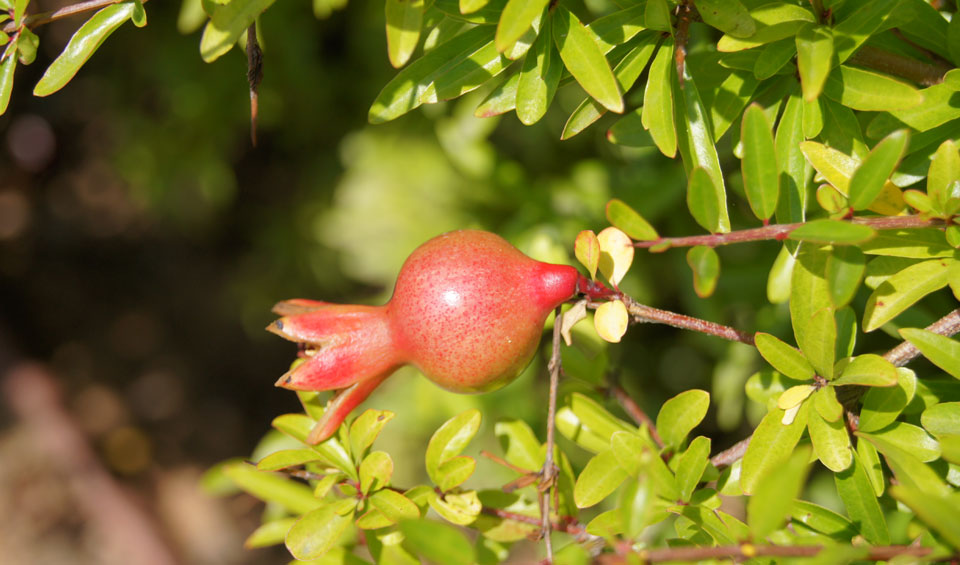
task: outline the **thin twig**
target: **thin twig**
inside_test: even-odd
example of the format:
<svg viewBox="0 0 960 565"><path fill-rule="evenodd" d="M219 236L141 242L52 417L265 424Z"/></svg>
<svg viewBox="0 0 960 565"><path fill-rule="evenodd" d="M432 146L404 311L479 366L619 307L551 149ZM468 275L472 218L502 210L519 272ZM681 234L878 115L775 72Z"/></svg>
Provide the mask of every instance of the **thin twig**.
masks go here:
<svg viewBox="0 0 960 565"><path fill-rule="evenodd" d="M624 410L634 421L639 426L646 426L652 438L661 449L664 445L659 435L653 422L650 418L630 396L624 388L617 383L612 383L609 388L610 391L620 404Z"/></svg>
<svg viewBox="0 0 960 565"><path fill-rule="evenodd" d="M250 100L251 140L253 146L256 147L257 143L258 94L258 88L263 76L263 60L262 51L257 39L257 24L255 20L247 29L246 52L248 60L248 66L247 77L249 86Z"/></svg>
<svg viewBox="0 0 960 565"><path fill-rule="evenodd" d="M751 345L755 344L753 335L734 328L706 320L648 306L641 304L627 295L621 293L621 298L627 307L628 312L633 316L636 322L650 322L659 323L682 329L687 329L693 331Z"/></svg>
<svg viewBox="0 0 960 565"><path fill-rule="evenodd" d="M804 225L804 223L794 223L790 224L773 224L761 227L729 232L694 236L660 238L655 240L635 242L634 246L640 248L655 248L658 252L673 247L707 246L713 247L735 243L769 240L785 240L792 231ZM864 225L880 230L943 226L942 220L915 215L899 216L856 217L846 221L855 224Z"/></svg>
<svg viewBox="0 0 960 565"><path fill-rule="evenodd" d="M542 530L545 541L546 557L547 563L552 563L551 523L550 518L550 491L554 485L558 470L555 464L553 454L555 439L555 418L558 383L560 374L562 370L561 345L561 308L557 307L555 311L551 358L548 365L550 380L549 389L546 450L545 462L541 471L541 481L539 487L539 502L542 524Z"/></svg>

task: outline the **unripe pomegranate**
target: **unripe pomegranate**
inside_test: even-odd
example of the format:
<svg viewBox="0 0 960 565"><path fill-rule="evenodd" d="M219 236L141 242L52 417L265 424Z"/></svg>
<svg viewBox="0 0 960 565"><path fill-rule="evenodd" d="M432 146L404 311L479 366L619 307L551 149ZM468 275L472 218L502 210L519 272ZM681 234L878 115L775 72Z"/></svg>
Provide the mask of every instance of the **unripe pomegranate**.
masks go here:
<svg viewBox="0 0 960 565"><path fill-rule="evenodd" d="M316 444L332 435L348 413L399 367L411 363L436 384L454 392L473 393L495 390L515 379L534 356L546 318L553 309L576 294L579 275L574 267L540 262L527 257L498 235L484 231L466 230L447 233L430 240L415 250L402 266L392 298L383 306L340 305L299 299L279 303L273 310L283 316L268 327L269 331L304 345L305 362L295 366L275 383L287 389L316 391L339 390L308 440Z"/></svg>

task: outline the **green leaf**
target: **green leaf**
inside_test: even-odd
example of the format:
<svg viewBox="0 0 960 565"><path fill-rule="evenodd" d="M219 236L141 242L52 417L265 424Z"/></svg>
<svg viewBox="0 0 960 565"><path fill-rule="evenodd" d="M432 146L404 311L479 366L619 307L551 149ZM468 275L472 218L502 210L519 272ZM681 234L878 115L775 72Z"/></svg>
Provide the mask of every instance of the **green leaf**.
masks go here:
<svg viewBox="0 0 960 565"><path fill-rule="evenodd" d="M758 332L755 335L755 344L762 357L773 367L778 371L791 378L801 381L812 380L816 372L800 351L770 334Z"/></svg>
<svg viewBox="0 0 960 565"><path fill-rule="evenodd" d="M873 432L881 429L893 423L913 398L916 390L916 377L913 371L903 368L897 369L898 383L896 387L871 387L864 395L859 419L858 430L864 432Z"/></svg>
<svg viewBox="0 0 960 565"><path fill-rule="evenodd" d="M564 406L558 410L556 416L556 421L557 430L564 436L590 452L597 453L608 448L610 444L609 440L602 437L585 426L569 407Z"/></svg>
<svg viewBox="0 0 960 565"><path fill-rule="evenodd" d="M694 246L689 249L687 253L687 262L693 272L694 278L694 288L697 295L703 299L712 295L716 287L720 271L720 265L719 258L716 252L713 248L705 246Z"/></svg>
<svg viewBox="0 0 960 565"><path fill-rule="evenodd" d="M35 61L40 38L28 28L22 28L16 41L16 51L19 62L24 65L30 65Z"/></svg>
<svg viewBox="0 0 960 565"><path fill-rule="evenodd" d="M264 523L248 536L244 543L244 549L252 549L266 547L283 543L287 533L296 521L296 518L282 518Z"/></svg>
<svg viewBox="0 0 960 565"><path fill-rule="evenodd" d="M703 227L712 233L720 231L721 220L720 215L721 204L718 200L718 192L709 173L704 168L697 166L690 172L687 191L687 204L692 216Z"/></svg>
<svg viewBox="0 0 960 565"><path fill-rule="evenodd" d="M447 493L442 499L434 493L428 499L428 503L433 510L446 520L456 525L465 526L473 523L481 513L482 505L475 490L461 493Z"/></svg>
<svg viewBox="0 0 960 565"><path fill-rule="evenodd" d="M217 6L205 28L201 39L200 52L204 61L209 63L215 60L230 50L240 37L262 12L271 6L275 0L232 0L228 3L222 4Z"/></svg>
<svg viewBox="0 0 960 565"><path fill-rule="evenodd" d="M804 26L796 34L797 62L804 100L811 102L818 98L833 65L834 43L833 36L828 28L810 23Z"/></svg>
<svg viewBox="0 0 960 565"><path fill-rule="evenodd" d="M33 92L35 96L47 96L63 88L113 31L132 17L135 7L133 2L125 2L107 6L97 12L75 32L61 54L50 65L36 85Z"/></svg>
<svg viewBox="0 0 960 565"><path fill-rule="evenodd" d="M807 183L809 167L799 144L804 140L802 115L803 103L801 97L795 94L787 99L785 108L776 131L775 142L776 159L779 167L781 195L778 200L776 217L779 222L786 223L799 222L804 221L807 198Z"/></svg>
<svg viewBox="0 0 960 565"><path fill-rule="evenodd" d="M789 460L807 425L808 403L803 403L793 422L788 425L782 423L785 411L777 408L767 413L755 430L743 459L740 481L741 488L745 494L753 495L766 476L782 472L782 466Z"/></svg>
<svg viewBox="0 0 960 565"><path fill-rule="evenodd" d="M778 471L764 475L756 486L747 504L747 517L753 539L761 540L781 527L793 510L794 500L800 494L809 470L810 448L799 448L793 452Z"/></svg>
<svg viewBox="0 0 960 565"><path fill-rule="evenodd" d="M304 464L310 462L320 460L321 456L313 449L289 449L273 452L257 462L257 469L261 471L274 471Z"/></svg>
<svg viewBox="0 0 960 565"><path fill-rule="evenodd" d="M922 428L908 423L898 421L883 429L872 433L858 432L864 437L870 438L889 443L898 448L907 451L924 463L936 460L940 455L939 443ZM881 452L884 452L879 443L875 442Z"/></svg>
<svg viewBox="0 0 960 565"><path fill-rule="evenodd" d="M433 435L428 444L425 457L428 475L436 483L440 483L439 469L442 464L460 454L475 435L479 429L482 417L479 411L475 409L470 409L452 418L443 424Z"/></svg>
<svg viewBox="0 0 960 565"><path fill-rule="evenodd" d="M709 217L716 217L717 229L712 231L724 233L730 231L730 222L727 210L726 193L723 174L720 164L715 142L707 113L700 98L694 78L684 71L683 84L679 89L683 105L683 113L678 118L677 132L678 136L678 145L688 177L692 179L694 170L699 167L704 169L710 176L715 196L708 201L707 207L715 203L719 209L715 216L711 213ZM704 189L709 187L706 183L698 182ZM688 188L688 208L690 203L690 197Z"/></svg>
<svg viewBox="0 0 960 565"><path fill-rule="evenodd" d="M580 393L573 393L570 400L570 408L583 425L609 445L611 436L617 431L635 431L634 427L615 417L594 400Z"/></svg>
<svg viewBox="0 0 960 565"><path fill-rule="evenodd" d="M925 296L947 286L951 260L935 259L915 264L904 269L889 278L876 288L867 301L864 312L863 332L873 331L894 318Z"/></svg>
<svg viewBox="0 0 960 565"><path fill-rule="evenodd" d="M795 257L787 245L783 245L771 268L767 282L766 291L768 301L774 304L780 304L787 301L790 295L792 274L795 262Z"/></svg>
<svg viewBox="0 0 960 565"><path fill-rule="evenodd" d="M925 523L940 534L944 539L954 547L960 547L960 531L956 527L960 520L960 511L956 503L945 497L932 495L904 485L897 485L890 489L891 495L907 506Z"/></svg>
<svg viewBox="0 0 960 565"><path fill-rule="evenodd" d="M476 555L473 545L459 530L449 525L431 520L420 520L418 521L405 521L400 524L400 530L403 534L406 543L419 555L434 563L440 563L454 565L470 565L476 562Z"/></svg>
<svg viewBox="0 0 960 565"><path fill-rule="evenodd" d="M543 463L544 456L541 449L541 444L527 423L521 420L497 422L495 426L495 434L499 440L506 460L515 466L532 471L539 469Z"/></svg>
<svg viewBox="0 0 960 565"><path fill-rule="evenodd" d="M456 98L478 88L499 74L513 62L497 51L492 41L488 41L484 45L462 58L458 57L447 61L437 69L436 73L432 77L432 82L425 87L420 95L420 102L426 105Z"/></svg>
<svg viewBox="0 0 960 565"><path fill-rule="evenodd" d="M825 272L833 304L838 308L844 307L851 301L860 285L866 266L866 259L863 253L857 246L835 246L828 259Z"/></svg>
<svg viewBox="0 0 960 565"><path fill-rule="evenodd" d="M941 496L947 496L952 492L950 488L933 469L919 460L912 452L907 450L902 446L886 440L882 435L875 435L858 433L864 440L869 441L883 454L898 483Z"/></svg>
<svg viewBox="0 0 960 565"><path fill-rule="evenodd" d="M791 515L794 520L831 537L842 540L851 540L858 532L851 521L844 516L826 508L804 500L795 500Z"/></svg>
<svg viewBox="0 0 960 565"><path fill-rule="evenodd" d="M951 185L960 178L960 154L954 141L949 139L941 144L932 158L927 178L927 194L937 205L939 211L944 211L948 200L951 196ZM960 19L957 24L960 25Z"/></svg>
<svg viewBox="0 0 960 565"><path fill-rule="evenodd" d="M833 315L834 310L830 297L829 287L826 278L826 264L830 253L821 247L803 245L798 253L791 283L790 313L794 334L799 347L819 375L829 378L833 374L834 348L836 337L836 327Z"/></svg>
<svg viewBox="0 0 960 565"><path fill-rule="evenodd" d="M679 455L677 463L676 481L680 491L680 499L685 502L689 502L692 494L699 483L708 464L711 445L711 440L703 436L697 436L690 444L686 451Z"/></svg>
<svg viewBox="0 0 960 565"><path fill-rule="evenodd" d="M595 505L611 494L628 476L618 463L615 454L610 450L605 450L594 456L587 464L576 480L574 491L574 501L578 508L585 508Z"/></svg>
<svg viewBox="0 0 960 565"><path fill-rule="evenodd" d="M861 246L865 254L920 259L926 259L936 257L952 257L956 250L948 244L942 230L930 228L917 228L919 229L883 230L872 240Z"/></svg>
<svg viewBox="0 0 960 565"><path fill-rule="evenodd" d="M839 375L832 382L833 386L858 385L878 387L894 387L898 381L897 371L893 364L877 354L864 354L853 358L850 362L839 368Z"/></svg>
<svg viewBox="0 0 960 565"><path fill-rule="evenodd" d="M921 416L921 421L924 428L929 432L936 436L951 435L956 435L960 434L960 402L945 402L936 404L924 410Z"/></svg>
<svg viewBox="0 0 960 565"><path fill-rule="evenodd" d="M632 208L621 200L617 199L611 199L606 206L606 216L610 224L624 232L632 239L638 241L650 241L659 239L659 236L654 228L638 213Z"/></svg>
<svg viewBox="0 0 960 565"><path fill-rule="evenodd" d="M835 245L856 245L872 239L877 233L874 229L868 226L845 221L826 219L821 219L808 222L791 231L788 236L792 240Z"/></svg>
<svg viewBox="0 0 960 565"><path fill-rule="evenodd" d="M882 191L884 185L898 165L906 150L909 138L908 130L902 129L890 134L877 144L867 157L859 166L851 178L848 193L850 204L855 210L863 210L870 206Z"/></svg>
<svg viewBox="0 0 960 565"><path fill-rule="evenodd" d="M390 121L418 107L424 102L423 97L437 78L448 72L456 65L463 64L468 67L475 64L477 54L492 48L496 52L492 42L494 31L490 26L479 26L460 34L437 46L402 70L382 89L369 110L368 120L374 124Z"/></svg>
<svg viewBox="0 0 960 565"><path fill-rule="evenodd" d="M756 25L747 10L739 0L697 0L697 10L705 23L734 37L748 38L756 32Z"/></svg>
<svg viewBox="0 0 960 565"><path fill-rule="evenodd" d="M868 441L857 441L856 453L859 460L862 465L876 496L879 497L883 495L886 485L883 466L880 461L880 456L873 444Z"/></svg>
<svg viewBox="0 0 960 565"><path fill-rule="evenodd" d="M286 547L294 557L300 560L311 560L321 557L331 549L351 523L353 516L353 510L344 515L338 514L336 505L331 504L323 506L307 513L291 527L286 537Z"/></svg>
<svg viewBox="0 0 960 565"><path fill-rule="evenodd" d="M388 57L392 66L399 69L408 62L419 42L423 17L424 7L424 0L386 0L385 5L386 34Z"/></svg>
<svg viewBox="0 0 960 565"><path fill-rule="evenodd" d="M14 72L16 67L17 57L15 52L11 51L7 57L0 65L0 115L4 114L9 104L14 78Z"/></svg>
<svg viewBox="0 0 960 565"><path fill-rule="evenodd" d="M602 51L607 55L614 47L625 43L647 28L645 24L645 5L640 2L627 8L609 14L593 21L586 27L594 33Z"/></svg>
<svg viewBox="0 0 960 565"><path fill-rule="evenodd" d="M676 154L677 146L677 134L675 122L674 99L673 85L674 81L674 43L672 38L665 38L656 54L650 67L648 79L645 87L642 114L642 123L645 129L649 130L650 134L657 146L664 155L671 158Z"/></svg>
<svg viewBox="0 0 960 565"><path fill-rule="evenodd" d="M390 455L382 451L374 451L364 458L359 466L360 488L363 494L378 490L388 485L393 473L394 465Z"/></svg>
<svg viewBox="0 0 960 565"><path fill-rule="evenodd" d="M620 60L612 71L620 87L622 92L627 92L634 84L650 60L658 43L658 36L652 32L647 32L642 38L638 38L637 45ZM561 140L566 140L578 134L606 113L606 109L592 98L586 97L569 117L561 134ZM637 113L636 128L643 133L644 145L651 145L652 141L649 136L642 128L638 109L627 114L627 116ZM610 139L615 143L621 142Z"/></svg>
<svg viewBox="0 0 960 565"><path fill-rule="evenodd" d="M924 101L924 95L910 85L881 74L861 69L841 65L828 76L822 92L826 96L854 110L869 111L891 111L909 109L917 106Z"/></svg>
<svg viewBox="0 0 960 565"><path fill-rule="evenodd" d="M876 497L870 480L857 454L855 452L852 466L834 475L838 493L846 508L847 513L859 531L869 543L877 545L888 545L891 540L883 512Z"/></svg>
<svg viewBox="0 0 960 565"><path fill-rule="evenodd" d="M672 20L669 7L665 0L647 0L644 14L646 26L650 29L666 32L673 33Z"/></svg>
<svg viewBox="0 0 960 565"><path fill-rule="evenodd" d="M465 482L473 473L476 467L476 459L466 456L458 456L450 459L441 464L437 472L439 480L437 484L441 491L445 492L449 491Z"/></svg>
<svg viewBox="0 0 960 565"><path fill-rule="evenodd" d="M943 83L934 85L922 90L919 94L923 96L923 103L890 112L894 118L920 132L925 132L956 119L960 116L960 106L956 102L956 93L958 89L951 82L951 78L954 82L960 73L954 69L946 74Z"/></svg>
<svg viewBox="0 0 960 565"><path fill-rule="evenodd" d="M729 34L722 36L717 45L717 49L722 52L730 52L753 48L761 45L794 36L805 23L817 21L815 17L807 8L784 2L769 2L752 9L750 13L755 25L755 33L747 38L737 38Z"/></svg>
<svg viewBox="0 0 960 565"><path fill-rule="evenodd" d="M835 422L841 419L843 415L843 407L839 402L836 395L836 389L832 386L826 386L816 391L811 398L815 409L822 418L828 422ZM878 390L886 390L884 389L875 389Z"/></svg>
<svg viewBox="0 0 960 565"><path fill-rule="evenodd" d="M885 23L901 4L901 0L875 0L865 4L835 25L833 31L836 38L836 46L838 58L841 63L849 58L872 35L883 29Z"/></svg>
<svg viewBox="0 0 960 565"><path fill-rule="evenodd" d="M803 127L804 137L809 138L813 138L820 134L823 128L823 122L822 103L819 98L812 101L804 101L803 106Z"/></svg>
<svg viewBox="0 0 960 565"><path fill-rule="evenodd" d="M624 110L623 100L615 77L593 33L589 30L566 8L559 6L554 9L552 20L554 39L564 64L576 80L588 94L609 110L620 113Z"/></svg>
<svg viewBox="0 0 960 565"><path fill-rule="evenodd" d="M254 466L246 463L237 463L228 465L223 468L223 473L241 489L261 500L275 503L287 509L291 512L300 514L308 512L321 505L321 501L315 498L310 487L280 475L258 471Z"/></svg>
<svg viewBox="0 0 960 565"><path fill-rule="evenodd" d="M960 379L960 343L954 340L927 330L912 328L905 328L900 330L901 336L911 342L929 360L955 378Z"/></svg>
<svg viewBox="0 0 960 565"><path fill-rule="evenodd" d="M842 471L849 467L852 461L852 450L849 436L843 420L829 421L823 418L816 409L809 412L808 430L813 448L819 460L830 470L836 472Z"/></svg>
<svg viewBox="0 0 960 565"><path fill-rule="evenodd" d="M474 116L480 118L484 118L497 116L516 109L517 90L519 83L519 71L509 73L509 77L495 88L478 106L475 111Z"/></svg>
<svg viewBox="0 0 960 565"><path fill-rule="evenodd" d="M688 435L705 417L709 407L710 397L708 392L701 390L693 389L681 393L667 400L661 407L656 419L656 428L665 445L675 448L679 447Z"/></svg>
<svg viewBox="0 0 960 565"><path fill-rule="evenodd" d="M551 103L559 83L563 68L554 49L551 32L551 25L545 24L532 47L525 56L522 65L517 91L516 109L517 115L522 123L530 125L540 120Z"/></svg>
<svg viewBox="0 0 960 565"><path fill-rule="evenodd" d="M367 499L373 507L380 511L383 515L393 522L397 523L407 520L412 520L420 518L420 512L416 504L402 494L390 489L382 489L375 492Z"/></svg>
<svg viewBox="0 0 960 565"><path fill-rule="evenodd" d="M744 154L742 162L742 170L744 186L748 201L755 215L762 220L768 219L776 210L779 194L779 173L773 135L762 108L758 104L753 104L744 112L741 130L741 139L744 146Z"/></svg>
<svg viewBox="0 0 960 565"><path fill-rule="evenodd" d="M393 419L395 414L389 411L383 410L368 409L353 421L349 429L349 433L351 452L357 460L363 457L364 453L374 442L386 424Z"/></svg>
<svg viewBox="0 0 960 565"><path fill-rule="evenodd" d="M320 455L325 463L341 471L354 480L359 480L355 466L348 453L336 438L332 437L319 444L310 447ZM279 416L273 420L272 426L287 435L305 444L308 436L316 421L303 414L288 414Z"/></svg>
<svg viewBox="0 0 960 565"><path fill-rule="evenodd" d="M532 27L535 21L543 12L548 2L547 0L509 0L503 10L498 23L495 40L497 49L501 52L506 51Z"/></svg>
<svg viewBox="0 0 960 565"><path fill-rule="evenodd" d="M771 43L763 47L752 69L754 77L758 80L766 80L775 75L781 72L785 65L792 60L797 53L796 43L790 39L785 39Z"/></svg>

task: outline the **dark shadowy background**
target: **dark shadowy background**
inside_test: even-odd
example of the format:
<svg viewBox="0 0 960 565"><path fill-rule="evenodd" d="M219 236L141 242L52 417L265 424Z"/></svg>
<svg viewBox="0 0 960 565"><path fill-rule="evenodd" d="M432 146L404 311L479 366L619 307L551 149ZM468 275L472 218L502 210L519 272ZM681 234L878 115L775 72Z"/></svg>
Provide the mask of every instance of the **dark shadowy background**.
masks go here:
<svg viewBox="0 0 960 565"><path fill-rule="evenodd" d="M647 150L623 150L606 143L604 122L568 142L558 142L563 122L584 95L574 85L558 92L558 102L541 124L525 129L512 115L484 121L471 117L478 98L425 108L388 125L367 126L368 105L393 73L386 58L381 3L356 1L325 20L314 19L307 2L277 2L262 19L266 71L260 94L259 146L250 146L246 59L237 48L211 65L199 59L199 33L178 34L179 3L155 0L146 5L150 24L142 30L127 24L110 37L69 86L46 99L31 97L32 86L84 18L75 18L43 27L38 62L18 70L10 109L0 119L0 306L0 546L4 563L285 563L283 550L244 551L241 542L257 523L261 507L249 497L210 498L198 488L204 470L225 458L249 456L275 416L299 409L295 396L272 385L294 357L295 347L265 332L273 302L299 296L335 301L383 302L403 259L416 245L439 232L464 227L491 228L540 259L570 263L576 232L605 227L604 204L612 197L623 198L671 236L700 232L682 209L685 180L679 165ZM758 363L753 350L663 327L640 326L619 346L594 345L584 364L569 367L564 391L591 389L590 378L614 373L652 414L664 399L690 387L712 388L715 404L706 426L732 443L742 437L743 383ZM695 298L683 251L640 253L623 288L643 302L752 330L782 331L788 322L783 308L767 305L761 285L778 245L766 243L721 250L724 272L714 300ZM522 417L538 430L544 430L543 362L539 359L518 382L491 396L467 397L446 394L410 371L396 375L367 404L397 412L384 441L398 463L397 481L411 483L422 474L423 446L436 425L467 407L481 407L486 422L476 446L496 450L491 424L500 416ZM475 480L495 485L510 479L484 461ZM746 204L733 198L734 222L748 227ZM60 2L32 3L31 11L56 9Z"/></svg>

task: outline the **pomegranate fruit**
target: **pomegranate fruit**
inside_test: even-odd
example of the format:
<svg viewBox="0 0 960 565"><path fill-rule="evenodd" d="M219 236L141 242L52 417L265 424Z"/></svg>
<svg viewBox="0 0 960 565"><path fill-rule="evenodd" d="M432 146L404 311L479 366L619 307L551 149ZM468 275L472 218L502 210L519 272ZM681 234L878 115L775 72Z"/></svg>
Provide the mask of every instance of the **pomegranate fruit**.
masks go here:
<svg viewBox="0 0 960 565"><path fill-rule="evenodd" d="M554 308L577 294L579 274L574 267L540 262L526 256L498 235L484 231L466 230L447 233L427 241L410 255L401 268L391 300L383 306L342 305L299 299L280 302L273 310L282 317L266 329L303 346L303 362L294 366L275 383L287 389L316 391L339 390L307 440L316 444L331 436L347 415L400 366L411 364L444 389L466 394L498 389L516 378L534 356L546 318Z"/></svg>

